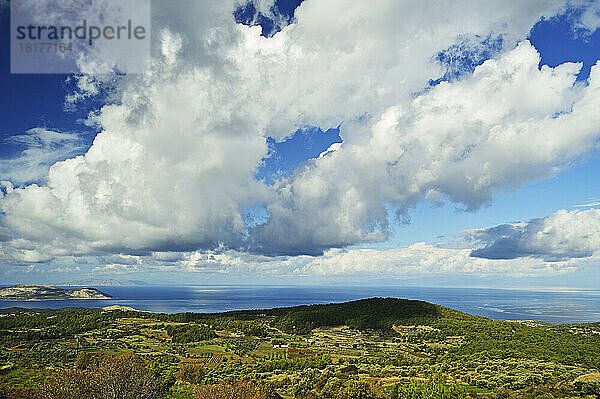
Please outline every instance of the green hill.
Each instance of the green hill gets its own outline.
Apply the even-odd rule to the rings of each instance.
[[[452,336],[461,336],[464,344],[447,352],[445,356],[452,359],[477,359],[483,357],[493,359],[522,358],[531,358],[568,364],[580,364],[600,368],[600,334],[572,334],[568,325],[548,325],[544,327],[534,327],[518,323],[490,319],[480,316],[476,316],[438,305],[422,301],[393,298],[371,298],[349,302],[247,311],[228,312],[218,315],[246,319],[250,319],[262,315],[271,318],[270,325],[285,332],[297,334],[308,334],[313,328],[346,325],[359,330],[375,330],[392,335],[392,325],[424,325],[432,327],[439,332],[428,334],[429,338],[442,340]]]
[[[274,326],[284,331],[291,333],[305,334],[318,327],[346,325],[361,330],[389,330],[393,324],[397,324],[402,321],[412,321],[425,324],[441,317],[445,308],[423,301],[394,298],[371,298],[341,303],[321,304],[262,310],[228,312],[223,315],[245,318],[253,317],[261,314],[275,317]]]

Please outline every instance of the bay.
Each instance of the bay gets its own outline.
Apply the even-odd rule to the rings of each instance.
[[[505,320],[538,320],[556,323],[591,322],[600,321],[600,290],[580,290],[546,291],[481,288],[398,287],[336,286],[220,286],[205,285],[201,286],[127,286],[95,287],[114,297],[108,300],[54,300],[32,301],[0,301],[0,308],[20,307],[31,308],[50,308],[79,307],[94,308],[115,305],[128,306],[135,309],[160,313],[201,312],[218,312],[247,309],[260,309],[322,303],[341,302],[372,297],[393,297],[424,300],[476,315]]]

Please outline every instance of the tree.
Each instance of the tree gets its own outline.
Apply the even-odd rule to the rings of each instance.
[[[78,352],[76,358],[75,363],[75,367],[80,370],[85,370],[89,366],[91,359],[91,355],[87,352]]]
[[[95,375],[88,371],[73,369],[67,369],[55,373],[45,381],[41,389],[44,394],[42,397],[49,399],[97,399],[100,391],[99,382]]]
[[[40,397],[38,391],[32,389],[11,387],[12,386],[0,386],[0,399],[39,399]]]
[[[187,363],[182,365],[177,373],[177,379],[193,384],[200,384],[204,375],[204,371],[202,365],[198,364],[191,364]]]
[[[164,386],[159,376],[148,371],[143,361],[131,353],[110,358],[105,358],[98,367],[86,370],[68,369],[57,371],[42,384],[41,391],[43,399],[158,399],[164,397]]]
[[[99,367],[98,377],[100,382],[100,396],[104,399],[157,399],[164,397],[164,387],[159,378],[155,375],[148,372],[144,366],[144,362],[133,354],[126,354],[115,357],[103,359]]]
[[[205,385],[198,387],[195,391],[195,397],[199,399],[279,399],[281,398],[275,391],[272,385],[268,384],[260,385],[246,381],[237,381],[226,384]]]
[[[361,381],[351,381],[348,386],[341,389],[338,393],[338,399],[375,399],[376,396],[371,387],[367,382]]]

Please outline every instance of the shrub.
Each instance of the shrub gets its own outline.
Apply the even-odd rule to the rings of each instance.
[[[340,399],[374,399],[377,397],[369,384],[363,381],[351,381],[348,386],[341,388],[338,393],[337,398]]]
[[[41,390],[44,394],[43,397],[50,399],[96,399],[99,395],[99,381],[94,374],[90,372],[76,369],[67,369],[55,373],[44,382]]]
[[[110,358],[106,358],[96,367],[90,370],[67,369],[56,372],[44,382],[40,390],[41,397],[45,399],[158,399],[164,397],[164,386],[159,377],[154,373],[149,372],[145,366],[144,362],[133,354],[127,354]]]
[[[90,365],[91,359],[91,355],[87,352],[79,352],[76,357],[75,364],[76,369],[84,370]]]
[[[100,397],[104,399],[152,399],[164,397],[164,388],[159,378],[155,375],[148,372],[144,366],[144,362],[133,354],[126,354],[111,358],[106,358],[100,363],[98,375],[100,390]]]
[[[23,388],[18,388],[7,386],[0,386],[0,399],[39,399],[40,397],[39,392],[35,390],[31,389]]]
[[[191,364],[183,364],[180,368],[177,374],[177,379],[193,384],[198,384],[201,382],[204,375],[204,371],[202,366],[198,364]]]
[[[281,398],[274,390],[271,384],[259,385],[251,382],[243,381],[230,382],[232,383],[222,384],[206,385],[198,387],[195,391],[195,397],[199,399],[277,399]]]
[[[467,396],[466,392],[460,387],[452,386],[448,386],[438,381],[431,380],[424,384],[411,383],[405,385],[399,384],[393,387],[393,389],[390,395],[390,399],[461,399]]]

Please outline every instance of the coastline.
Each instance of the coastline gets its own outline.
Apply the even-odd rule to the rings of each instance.
[[[108,300],[113,299],[112,297],[108,297],[106,298],[52,298],[30,299],[25,299],[9,298],[11,299],[5,298],[0,298],[0,301],[25,301],[30,302],[41,301],[46,301],[67,300]]]
[[[393,287],[347,286],[324,287],[320,286],[287,287],[255,286],[229,286],[211,287],[210,292],[190,286],[126,286],[124,287],[97,287],[113,298],[108,300],[68,299],[52,300],[47,297],[43,299],[30,298],[26,300],[0,300],[0,308],[21,307],[28,308],[101,307],[111,305],[120,305],[157,313],[184,313],[188,312],[213,313],[235,310],[260,309],[324,303],[341,302],[372,297],[389,297],[415,299],[436,303],[472,314],[491,318],[497,320],[538,320],[560,324],[569,323],[596,322],[600,320],[600,296],[578,292],[574,293],[470,288]]]

